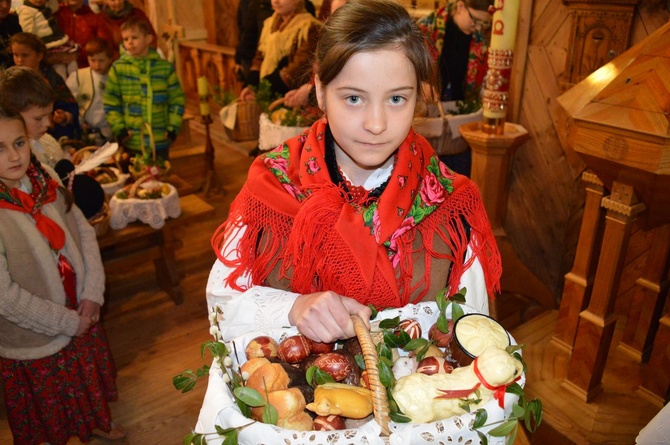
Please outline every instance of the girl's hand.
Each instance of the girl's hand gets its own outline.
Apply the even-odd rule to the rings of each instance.
[[[301,295],[295,301],[289,313],[289,322],[297,327],[300,332],[312,340],[318,342],[329,343],[339,339],[347,339],[356,336],[351,318],[353,314],[359,315],[369,328],[369,321],[371,314],[370,308],[359,303],[354,299],[342,296],[332,291],[324,291],[311,294]]]
[[[100,317],[100,304],[85,299],[80,302],[77,312],[80,316],[90,317],[92,325],[98,322]]]
[[[84,315],[79,314],[79,317],[80,321],[79,326],[75,335],[75,336],[79,337],[84,335],[91,327],[94,323],[91,318],[91,317]]]
[[[284,98],[284,105],[291,108],[302,107],[306,107],[308,104],[308,100],[309,94],[313,87],[311,83],[303,84],[303,85],[297,89],[287,92]]]
[[[255,98],[255,93],[253,89],[249,87],[245,87],[240,93],[239,97],[240,101],[245,101],[254,100]]]

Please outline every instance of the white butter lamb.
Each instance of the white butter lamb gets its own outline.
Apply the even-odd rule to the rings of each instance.
[[[401,411],[410,418],[413,423],[426,423],[466,413],[460,406],[463,398],[476,399],[475,389],[479,390],[480,403],[470,405],[471,411],[485,404],[493,398],[496,388],[504,398],[504,388],[520,377],[523,371],[522,363],[504,350],[494,346],[490,346],[482,352],[478,359],[468,366],[457,368],[450,374],[441,373],[430,375],[418,373],[411,374],[398,380],[393,391],[393,396]]]

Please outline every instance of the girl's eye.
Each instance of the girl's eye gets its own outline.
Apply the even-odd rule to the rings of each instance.
[[[406,99],[402,96],[396,95],[391,97],[391,103],[396,104],[400,104],[404,102],[405,100]]]
[[[21,138],[22,139],[17,140],[15,144],[15,145],[17,148],[21,148],[25,146],[26,142],[25,139]]]
[[[351,95],[353,96],[349,96],[345,99],[351,104],[356,104],[360,102],[360,98],[359,96]]]

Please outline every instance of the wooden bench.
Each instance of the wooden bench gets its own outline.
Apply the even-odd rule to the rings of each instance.
[[[106,267],[122,261],[126,264],[139,264],[153,261],[158,285],[167,292],[176,305],[183,303],[183,296],[180,284],[180,275],[175,258],[175,251],[182,247],[182,242],[174,237],[173,229],[192,221],[206,217],[214,212],[214,208],[195,194],[180,197],[180,202],[182,213],[178,218],[167,220],[165,225],[159,229],[155,229],[148,225],[140,222],[131,223],[123,229],[117,230],[110,229],[105,235],[98,237],[98,241],[103,261]]]

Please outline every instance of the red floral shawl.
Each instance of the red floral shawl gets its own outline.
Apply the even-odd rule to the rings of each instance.
[[[325,123],[320,119],[306,132],[287,141],[273,151],[258,157],[250,168],[247,181],[232,204],[228,218],[213,235],[212,245],[220,260],[234,271],[226,278],[226,284],[243,292],[235,283],[240,276],[250,273],[254,285],[262,285],[274,268],[279,268],[281,278],[289,279],[291,291],[302,294],[330,290],[380,308],[401,306],[421,300],[429,289],[430,261],[421,281],[413,283],[412,245],[419,231],[423,245],[423,255],[437,257],[433,247],[434,236],[438,236],[450,247],[451,255],[445,256],[453,262],[448,282],[452,294],[456,292],[461,275],[477,257],[483,266],[488,294],[498,291],[501,268],[500,256],[477,187],[466,177],[456,174],[440,161],[427,141],[412,130],[399,148],[390,180],[379,198],[366,203],[356,202],[343,189],[332,182],[325,161]],[[245,229],[237,246],[229,246],[226,241],[238,234],[240,229]],[[468,242],[475,253],[468,261],[464,261]],[[235,259],[226,259],[221,252],[235,249]]]

